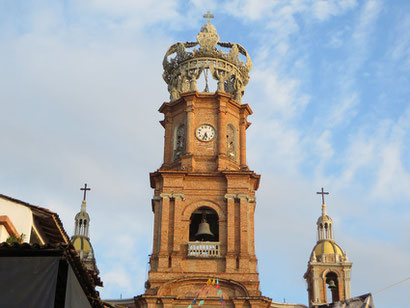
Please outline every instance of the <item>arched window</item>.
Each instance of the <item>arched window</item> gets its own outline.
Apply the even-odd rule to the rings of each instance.
[[[219,242],[219,223],[218,214],[212,209],[208,207],[200,207],[192,213],[190,218],[189,241],[200,241]]]
[[[174,160],[176,160],[180,158],[185,152],[185,126],[184,124],[180,124],[177,128],[175,132],[174,145]]]
[[[331,303],[339,301],[339,289],[338,276],[335,272],[330,272],[326,274],[327,296],[327,302]]]
[[[232,159],[235,160],[236,160],[236,139],[235,128],[232,124],[228,124],[227,126],[226,133],[226,148],[227,156]]]

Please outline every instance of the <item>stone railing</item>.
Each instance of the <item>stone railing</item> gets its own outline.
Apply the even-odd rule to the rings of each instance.
[[[220,255],[220,243],[218,242],[188,242],[188,245],[187,256],[192,257],[219,257]]]

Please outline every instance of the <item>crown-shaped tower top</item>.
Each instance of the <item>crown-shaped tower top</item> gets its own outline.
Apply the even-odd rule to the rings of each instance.
[[[173,101],[180,98],[180,94],[183,93],[197,90],[196,82],[202,73],[209,71],[211,75],[217,82],[218,87],[217,91],[228,93],[233,95],[234,100],[240,103],[245,90],[245,87],[249,81],[249,72],[252,68],[252,64],[250,56],[242,46],[238,44],[219,42],[219,36],[215,27],[208,21],[211,16],[209,12],[203,17],[208,18],[207,23],[202,27],[197,37],[197,42],[176,43],[170,47],[165,55],[163,62],[163,66],[164,70],[163,77],[168,86],[168,90],[170,93],[170,100]],[[230,50],[226,52],[216,47],[218,46]],[[240,59],[240,55],[247,59],[245,63]],[[199,49],[193,48],[199,45]]]

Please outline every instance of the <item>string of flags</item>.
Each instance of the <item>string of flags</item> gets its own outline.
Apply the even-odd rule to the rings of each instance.
[[[211,289],[214,287],[218,290],[217,292],[217,296],[218,296],[222,306],[226,306],[226,303],[223,297],[223,293],[221,288],[219,282],[218,278],[212,278],[214,279],[209,278],[207,282],[195,296],[195,297],[192,302],[188,307],[189,308],[195,307],[197,305],[198,308],[201,308],[203,305],[205,300],[204,299],[200,300],[197,304],[198,299],[202,293],[201,298],[206,297]]]

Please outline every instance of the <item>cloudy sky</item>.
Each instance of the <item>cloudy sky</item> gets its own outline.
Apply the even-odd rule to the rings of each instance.
[[[337,243],[346,250],[352,263],[352,295],[375,292],[410,276],[410,2],[404,0],[276,1],[240,0],[232,1],[202,0],[189,1],[167,0],[98,0],[34,1],[0,0],[0,193],[51,209],[59,214],[68,233],[73,234],[75,212],[79,211],[82,198],[79,188],[87,182],[92,189],[87,198],[91,222],[91,238],[105,287],[100,290],[103,298],[131,297],[142,293],[152,241],[151,191],[149,184],[149,172],[155,171],[162,163],[163,129],[159,123],[162,118],[157,110],[169,96],[162,76],[162,59],[168,47],[178,41],[193,41],[204,22],[203,13],[211,9],[220,40],[241,43],[251,55],[254,65],[244,99],[255,112],[249,119],[253,124],[248,130],[248,165],[263,177],[257,194],[256,225],[256,246],[262,293],[274,300],[307,304],[306,286],[303,277],[311,250],[316,242],[315,222],[321,211],[320,196],[315,194],[322,186],[331,193],[327,198],[328,213],[333,218]],[[373,296],[377,308],[406,307],[410,298],[410,280]]]

